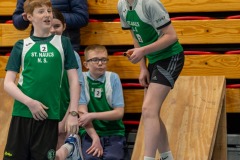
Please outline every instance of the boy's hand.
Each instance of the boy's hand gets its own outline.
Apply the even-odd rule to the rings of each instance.
[[[32,100],[27,106],[29,107],[29,111],[30,110],[32,114],[34,119],[38,121],[39,120],[45,120],[48,116],[45,110],[46,110],[49,108],[47,107],[43,104],[40,102],[36,100]]]
[[[129,50],[123,53],[123,55],[127,57],[129,59],[132,54],[134,50],[135,49],[130,49],[132,50]]]
[[[80,116],[79,121],[79,125],[83,127],[90,123],[91,121],[92,123],[93,118],[91,117],[91,113],[86,112]]]
[[[67,117],[65,125],[65,132],[66,130],[67,134],[71,135],[69,134],[78,134],[79,129],[78,122],[78,118],[77,116],[73,116],[69,114]]]
[[[143,51],[143,49],[141,48],[133,48],[135,49],[131,49],[124,53],[124,55],[128,57],[129,61],[130,61],[134,64],[138,63],[143,57],[144,56]]]
[[[140,85],[146,88],[146,86],[147,88],[150,82],[149,76],[150,78],[149,71],[146,69],[142,69],[140,70],[139,81]]]
[[[87,154],[92,154],[94,156],[101,157],[103,154],[103,149],[100,142],[100,141],[99,137],[98,139],[93,139],[91,147],[88,149],[86,151]]]
[[[22,16],[25,21],[28,21],[27,16],[27,14],[26,13],[22,13]]]

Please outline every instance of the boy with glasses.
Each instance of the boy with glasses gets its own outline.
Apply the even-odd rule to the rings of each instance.
[[[110,159],[119,160],[124,158],[124,147],[126,142],[125,137],[125,129],[122,120],[124,113],[124,102],[122,88],[121,83],[119,77],[116,73],[106,71],[107,67],[108,58],[108,54],[106,48],[100,45],[93,45],[87,47],[84,52],[85,56],[85,60],[84,65],[89,71],[83,73],[84,81],[85,84],[82,90],[79,109],[80,114],[79,125],[85,128],[80,128],[80,136],[82,140],[82,149],[84,160],[101,159],[93,156],[98,156],[102,159]],[[97,135],[93,134],[96,130]]]
[[[106,48],[101,45],[91,45],[86,48],[84,52],[85,58],[84,66],[88,69],[88,72],[83,72],[84,81],[83,82],[79,104],[79,116],[80,114],[79,123],[80,127],[79,132],[81,139],[81,147],[83,158],[85,160],[99,160],[103,159],[110,160],[123,160],[125,155],[125,147],[126,143],[125,134],[125,128],[123,123],[122,118],[124,114],[124,103],[122,87],[119,76],[115,73],[106,71],[107,67],[108,58],[108,54]],[[71,140],[72,136],[70,136],[66,141],[65,146]],[[74,157],[74,153],[72,156]]]

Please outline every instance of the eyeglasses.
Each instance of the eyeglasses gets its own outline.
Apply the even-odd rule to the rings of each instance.
[[[91,62],[97,64],[101,61],[102,64],[106,64],[109,60],[108,58],[100,58],[102,59],[97,58],[93,58],[88,60],[87,61],[87,62]]]

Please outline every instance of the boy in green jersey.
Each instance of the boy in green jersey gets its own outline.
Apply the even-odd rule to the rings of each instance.
[[[4,160],[11,159],[11,160],[50,159],[55,159],[55,151],[57,143],[58,133],[58,124],[60,117],[60,93],[64,69],[66,69],[68,77],[70,89],[70,93],[69,114],[66,121],[66,129],[68,133],[78,133],[78,117],[77,115],[80,85],[79,86],[77,70],[78,65],[70,42],[68,38],[58,35],[52,35],[50,32],[53,17],[52,14],[52,6],[50,0],[27,0],[24,4],[24,10],[27,15],[28,20],[32,23],[34,30],[33,35],[16,43],[13,48],[6,67],[6,74],[4,84],[4,88],[15,100],[13,108],[11,124],[10,125],[6,147],[4,153]],[[20,72],[18,84],[14,83],[18,72]]]
[[[123,160],[126,155],[125,153],[126,149],[125,128],[123,123],[122,118],[124,114],[124,101],[123,97],[122,86],[119,77],[116,73],[106,71],[107,67],[108,58],[108,54],[106,48],[100,45],[91,45],[86,48],[84,52],[85,58],[85,62],[83,63],[88,70],[88,72],[83,72],[84,79],[79,104],[79,114],[80,112],[79,125],[83,128],[80,128],[81,146],[82,155],[84,160],[100,160],[104,159],[109,160]],[[76,157],[74,153],[74,149],[65,149],[70,147],[69,143],[73,139],[78,137],[71,135],[66,141],[66,142],[58,151],[58,153],[61,153],[61,158],[66,158],[69,153],[73,153],[69,158]]]
[[[129,61],[136,63],[140,62],[140,70],[139,83],[146,88],[144,100],[142,108],[142,117],[143,115],[145,141],[144,160],[154,160],[157,148],[160,153],[161,159],[168,160],[173,160],[173,157],[169,147],[167,132],[164,124],[160,116],[161,106],[169,92],[174,86],[174,84],[178,77],[184,65],[183,47],[179,44],[178,39],[173,27],[168,13],[161,2],[158,0],[118,0],[118,10],[120,17],[122,29],[129,29],[134,40],[134,49],[127,50]],[[146,67],[146,57],[149,63]]]
[[[107,71],[108,53],[105,47],[101,45],[91,45],[86,48],[84,52],[85,58],[84,66],[88,69],[88,72],[83,72],[84,81],[84,85],[82,89],[79,104],[79,112],[80,114],[79,125],[85,128],[80,128],[80,135],[82,142],[82,152],[84,160],[99,160],[104,159],[108,160],[112,159],[116,160],[120,160],[124,159],[125,153],[125,145],[126,141],[125,136],[125,128],[123,123],[122,118],[124,114],[124,103],[122,87],[121,82],[119,77],[116,73]]]

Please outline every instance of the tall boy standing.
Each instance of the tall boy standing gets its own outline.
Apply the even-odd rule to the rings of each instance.
[[[52,19],[52,6],[50,0],[27,0],[24,4],[24,10],[27,14],[27,18],[32,24],[34,28],[34,32],[32,36],[23,40],[19,40],[13,47],[6,69],[7,71],[4,83],[4,88],[15,100],[13,108],[11,124],[10,125],[6,147],[4,153],[4,160],[8,160],[49,159],[51,160],[55,158],[55,152],[58,135],[58,124],[60,109],[60,91],[63,72],[65,68],[68,74],[70,89],[70,100],[69,109],[70,113],[67,119],[66,126],[68,133],[77,133],[78,129],[77,116],[72,116],[77,114],[77,110],[79,97],[79,87],[77,70],[78,66],[76,60],[71,44],[68,38],[57,35],[51,35],[50,31]],[[15,81],[17,73],[21,70],[17,87]]]
[[[161,159],[168,160],[173,160],[173,156],[170,150],[168,140],[167,132],[164,124],[160,116],[161,107],[170,90],[174,87],[174,84],[178,77],[183,67],[184,61],[183,49],[179,42],[175,31],[173,27],[169,16],[162,3],[158,0],[119,0],[118,5],[118,11],[120,16],[122,28],[130,30],[134,41],[134,49],[128,50],[127,54],[132,55],[128,57],[132,63],[136,63],[140,62],[140,73],[139,80],[140,84],[146,88],[145,91],[144,101],[142,107],[142,113],[144,125],[144,134],[145,141],[144,160],[154,160],[157,148],[160,153]],[[148,68],[146,65],[146,57],[149,61]]]

